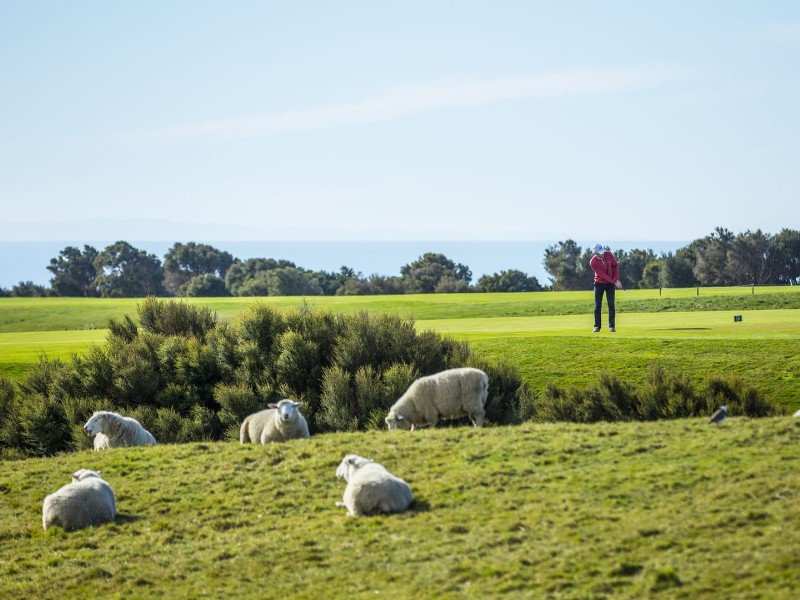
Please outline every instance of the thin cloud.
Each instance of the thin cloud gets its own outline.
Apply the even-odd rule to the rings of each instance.
[[[638,89],[663,82],[676,74],[675,69],[659,68],[655,69],[617,69],[555,73],[534,76],[425,85],[406,86],[382,95],[352,103],[303,110],[271,113],[240,118],[208,121],[157,129],[145,133],[146,138],[170,141],[215,141],[263,137],[280,134],[314,131],[356,125],[391,121],[441,109],[484,106],[511,100],[616,93]]]
[[[768,37],[786,42],[795,42],[800,41],[800,21],[796,21],[792,22],[786,22],[761,28],[761,32],[767,35]]]

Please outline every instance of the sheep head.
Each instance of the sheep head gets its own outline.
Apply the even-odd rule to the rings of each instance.
[[[87,469],[81,469],[72,474],[72,480],[74,482],[81,481],[88,478],[95,477],[100,478],[100,472]]]
[[[336,475],[338,478],[342,478],[349,482],[351,474],[356,470],[367,464],[375,462],[374,461],[354,454],[347,454],[337,468]]]
[[[269,403],[269,407],[277,410],[280,419],[285,422],[293,420],[298,412],[298,407],[302,406],[303,402],[295,402],[289,399],[284,399],[276,403]]]
[[[101,432],[103,428],[103,422],[107,413],[104,411],[100,411],[98,412],[94,412],[84,426],[84,430],[89,436],[93,436]]]
[[[411,425],[410,421],[400,414],[393,409],[391,409],[385,419],[385,421],[389,430],[400,429],[410,429]]]

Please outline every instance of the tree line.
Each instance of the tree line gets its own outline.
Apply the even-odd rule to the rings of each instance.
[[[514,269],[480,277],[476,285],[471,285],[472,273],[468,267],[437,253],[426,253],[414,261],[401,267],[399,276],[365,275],[343,265],[338,272],[308,270],[286,259],[260,258],[239,259],[227,252],[206,244],[177,242],[166,253],[163,260],[124,241],[119,241],[100,251],[88,244],[81,248],[69,246],[60,251],[58,257],[52,258],[47,268],[52,274],[49,287],[22,281],[11,290],[0,290],[0,294],[8,296],[65,296],[117,298],[126,297],[169,296],[186,297],[265,296],[364,295],[420,293],[516,291],[538,291],[544,289],[535,277]]]
[[[10,290],[0,289],[2,296],[142,297],[153,296],[193,297],[355,295],[474,292],[517,292],[551,290],[587,290],[592,288],[593,277],[589,263],[592,251],[569,239],[546,248],[543,262],[551,283],[544,286],[534,277],[513,268],[481,277],[473,285],[471,268],[438,253],[426,253],[414,261],[401,267],[399,276],[365,275],[343,265],[338,272],[312,271],[285,259],[259,258],[239,259],[227,252],[201,242],[175,243],[161,259],[124,241],[119,241],[99,251],[90,245],[64,247],[46,268],[52,273],[49,287],[22,281]],[[785,229],[774,235],[757,230],[736,234],[719,226],[710,234],[676,251],[657,255],[650,249],[612,250],[620,264],[621,279],[625,288],[643,288],[744,285],[784,285],[800,283],[800,231]]]
[[[612,250],[619,263],[621,281],[626,288],[676,288],[700,286],[773,285],[792,285],[800,283],[800,231],[785,228],[775,235],[756,230],[735,234],[727,229],[718,227],[709,235],[693,241],[683,248],[656,256],[652,250]],[[589,263],[592,253],[592,248],[583,249],[571,239],[546,248],[544,262],[554,290],[577,290],[592,289],[593,276]]]

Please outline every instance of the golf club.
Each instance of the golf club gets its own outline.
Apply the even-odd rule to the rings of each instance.
[[[641,310],[645,310],[644,306],[639,302],[623,287],[622,289],[626,294]]]

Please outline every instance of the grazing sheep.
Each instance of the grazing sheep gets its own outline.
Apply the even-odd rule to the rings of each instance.
[[[466,367],[447,370],[417,379],[390,409],[385,421],[389,429],[405,428],[408,423],[411,430],[419,426],[435,426],[438,421],[468,416],[475,427],[482,427],[486,413],[484,408],[488,394],[488,377],[485,372],[478,369]]]
[[[116,514],[116,500],[115,495],[110,485],[100,477],[99,472],[81,468],[72,475],[72,482],[46,497],[43,503],[43,526],[45,530],[54,525],[59,526],[65,530],[70,531],[107,522],[114,521]]]
[[[265,444],[271,442],[280,442],[298,438],[306,438],[310,437],[307,421],[303,415],[299,412],[298,407],[302,406],[303,402],[295,402],[289,399],[284,399],[276,403],[269,403],[269,408],[250,415],[244,419],[240,428],[240,443]]]
[[[114,412],[106,411],[95,411],[83,428],[89,436],[94,436],[93,444],[95,450],[129,446],[156,445],[156,438],[148,431],[134,418],[126,417]]]
[[[397,513],[407,510],[413,501],[413,494],[408,484],[403,480],[393,475],[381,465],[369,459],[353,454],[347,454],[337,468],[336,476],[348,482],[343,495],[343,501],[335,504],[340,507],[346,507],[350,516]]]
[[[796,417],[800,418],[800,410],[796,411],[793,415],[795,417]]]

